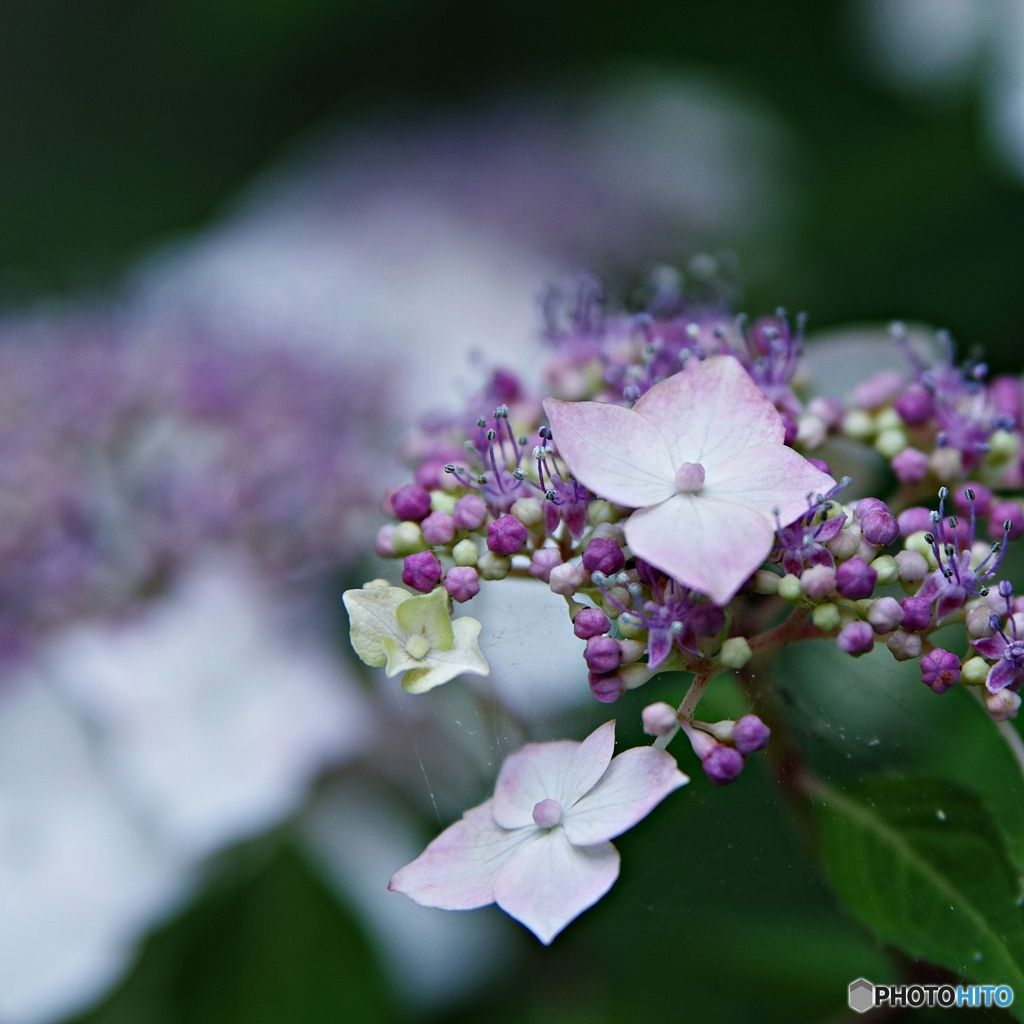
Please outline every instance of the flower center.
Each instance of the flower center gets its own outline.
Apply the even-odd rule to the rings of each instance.
[[[421,660],[426,656],[430,649],[429,641],[423,636],[419,634],[414,634],[407,641],[405,648],[410,657],[416,660]]]
[[[675,484],[678,491],[686,493],[695,493],[700,491],[705,481],[705,468],[699,463],[684,462],[677,470],[675,476]]]
[[[535,804],[532,814],[533,819],[538,826],[545,828],[551,828],[561,823],[563,815],[562,807],[559,802],[551,798],[547,798]]]

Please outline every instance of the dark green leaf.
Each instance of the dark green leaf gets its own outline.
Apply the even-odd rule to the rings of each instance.
[[[933,779],[881,778],[842,791],[817,782],[812,788],[820,826],[822,852],[828,878],[844,903],[884,941],[912,956],[946,968],[978,983],[1005,983],[1024,993],[1024,915],[1017,903],[1021,884],[1006,853],[999,829],[977,795],[950,782]]]

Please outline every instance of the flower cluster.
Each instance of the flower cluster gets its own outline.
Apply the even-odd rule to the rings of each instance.
[[[748,756],[768,745],[770,730],[757,715],[704,723],[695,713],[712,678],[729,671],[751,684],[755,666],[786,643],[827,638],[856,658],[883,644],[897,661],[920,660],[921,680],[938,694],[959,683],[981,687],[987,712],[998,722],[1017,714],[1024,675],[1024,607],[998,577],[1007,545],[1022,533],[1022,382],[1006,377],[991,382],[978,362],[955,368],[948,338],[922,347],[897,324],[892,344],[907,357],[905,373],[883,372],[855,388],[848,405],[801,390],[802,319],[792,328],[783,311],[749,324],[714,303],[697,304],[664,287],[642,313],[608,312],[593,281],[581,278],[568,302],[555,292],[545,306],[551,351],[547,397],[532,395],[509,372],[495,371],[474,411],[424,425],[406,446],[414,464],[414,480],[388,493],[384,509],[394,520],[377,534],[377,554],[402,560],[403,591],[379,581],[347,594],[355,648],[367,663],[406,673],[406,689],[428,689],[461,671],[487,671],[475,641],[480,625],[466,615],[450,622],[451,608],[505,577],[532,578],[566,600],[566,626],[581,640],[593,697],[608,704],[666,671],[692,673],[691,687],[678,709],[659,701],[643,710],[643,726],[661,752],[682,732],[711,782],[722,786],[737,779]],[[468,813],[392,883],[422,902],[453,907],[496,901],[546,940],[612,883],[580,881],[554,927],[523,901],[530,871],[512,869],[526,853],[490,860],[488,850],[517,850],[521,841],[567,822],[554,861],[564,866],[573,843],[566,801],[546,792],[523,821],[495,813],[490,803]],[[844,502],[851,479],[837,481],[816,453],[837,432],[873,448],[891,462],[898,493]],[[966,660],[934,644],[935,630],[962,620],[973,644]],[[414,603],[429,604],[432,625],[417,632],[411,624]],[[476,879],[474,858],[487,862],[487,880]],[[937,492],[937,508],[922,503]]]
[[[0,340],[0,445],[3,449],[3,530],[0,536],[0,657],[14,657],[29,650],[42,635],[80,617],[115,613],[161,591],[210,544],[240,543],[273,579],[286,582],[331,570],[353,553],[354,539],[346,530],[353,509],[366,504],[365,483],[378,418],[363,393],[373,392],[342,372],[278,352],[251,353],[210,344],[141,345],[108,320],[5,327]]]

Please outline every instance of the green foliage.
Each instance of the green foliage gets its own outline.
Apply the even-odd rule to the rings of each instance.
[[[1024,915],[1018,903],[1022,888],[994,819],[974,793],[947,781],[925,778],[877,778],[843,791],[817,782],[812,789],[820,826],[821,852],[829,881],[845,905],[881,939],[911,956],[946,968],[973,982],[1010,984],[1018,993],[1024,991]],[[1020,1020],[1024,1006],[1014,1009]]]
[[[77,1024],[376,1024],[388,1018],[378,972],[358,927],[291,846],[280,846],[253,876],[227,890],[211,894],[147,941],[133,972],[117,992]]]

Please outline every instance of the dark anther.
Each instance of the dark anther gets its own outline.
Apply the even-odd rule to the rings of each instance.
[[[455,468],[454,464],[446,464],[444,467],[444,471],[450,474],[455,472]]]
[[[557,497],[556,490],[550,489],[545,492],[545,498],[550,501],[554,501]]]
[[[517,468],[513,470],[512,474],[515,479],[521,481],[525,478],[526,474],[521,468],[517,467]]]
[[[486,427],[487,422],[485,418],[481,417],[477,420],[477,426],[481,428]]]
[[[528,443],[528,438],[524,436],[518,439],[519,445],[525,447]]]
[[[944,577],[948,579],[952,577],[954,573],[949,569],[945,569],[943,572]]]
[[[480,485],[486,485],[487,481],[486,475],[480,475],[477,479],[477,483]]]
[[[930,533],[926,533],[924,539],[929,545],[933,545],[935,543],[935,539],[934,535]]]
[[[967,489],[965,493],[969,501],[975,501],[976,495],[973,489]]]
[[[958,525],[958,521],[955,516],[951,516],[948,521],[950,528],[955,530]]]
[[[1003,528],[1005,532],[1009,532],[1011,528],[1012,524],[1011,520],[1008,519],[1003,522]]]
[[[486,437],[488,441],[494,441],[496,438],[496,433],[494,429],[489,429],[486,433]]]

